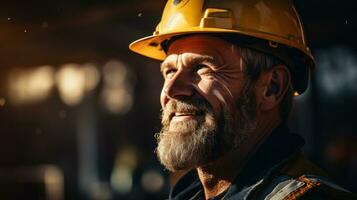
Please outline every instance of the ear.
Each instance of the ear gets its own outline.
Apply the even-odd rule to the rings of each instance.
[[[259,106],[262,111],[266,111],[271,110],[278,106],[284,97],[289,85],[291,78],[290,72],[286,66],[284,65],[277,65],[262,74],[259,79],[264,83],[261,91],[259,95],[260,97],[260,104]]]

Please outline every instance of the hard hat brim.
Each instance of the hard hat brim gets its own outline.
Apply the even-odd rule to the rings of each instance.
[[[172,32],[150,36],[142,38],[133,42],[129,46],[130,50],[147,57],[158,60],[163,61],[166,57],[166,52],[162,49],[161,44],[162,42],[176,36],[203,33],[207,34],[212,33],[221,33],[219,34],[226,33],[237,34],[237,38],[240,35],[248,37],[253,37],[271,41],[291,47],[294,47],[305,53],[309,60],[314,64],[314,59],[309,49],[306,49],[304,45],[296,45],[296,42],[291,41],[288,39],[281,38],[281,36],[277,36],[270,34],[262,32],[252,31],[246,30],[242,31],[238,30],[234,30],[215,28],[204,28],[204,29],[199,27],[195,28],[190,28],[186,30],[181,29],[181,31],[177,32]]]

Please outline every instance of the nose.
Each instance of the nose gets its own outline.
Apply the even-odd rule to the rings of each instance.
[[[192,86],[193,82],[193,79],[192,74],[191,76],[189,72],[185,72],[180,70],[175,73],[175,75],[170,79],[165,81],[162,93],[165,97],[166,101],[170,99],[179,99],[185,97],[193,96],[194,94],[194,87]]]

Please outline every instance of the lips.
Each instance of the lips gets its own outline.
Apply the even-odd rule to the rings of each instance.
[[[174,113],[174,116],[194,116],[198,114],[192,113]]]
[[[167,122],[169,122],[175,118],[175,120],[182,120],[195,119],[197,120],[205,115],[210,112],[208,103],[205,101],[201,99],[185,99],[185,101],[178,100],[174,99],[171,99],[163,109],[163,120]]]
[[[190,112],[184,111],[186,112],[175,112],[171,113],[170,117],[170,121],[174,119],[177,120],[192,118],[199,117],[203,115],[203,112],[202,111],[198,112],[200,111],[188,111]]]

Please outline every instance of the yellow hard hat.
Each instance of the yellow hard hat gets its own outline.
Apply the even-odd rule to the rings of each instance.
[[[163,60],[166,58],[165,43],[176,37],[184,35],[202,33],[227,35],[232,38],[238,41],[241,39],[247,41],[242,45],[276,56],[287,64],[292,73],[294,90],[300,94],[306,90],[309,76],[309,69],[314,66],[314,59],[306,43],[302,24],[297,12],[291,0],[168,0],[166,5],[160,22],[157,26],[152,36],[146,37],[133,42],[129,47],[132,51],[151,58],[159,60]]]

